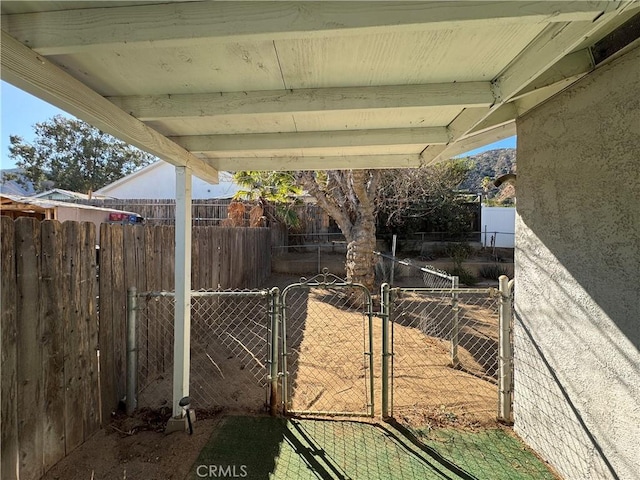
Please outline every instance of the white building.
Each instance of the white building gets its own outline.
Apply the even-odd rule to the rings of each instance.
[[[91,195],[67,190],[56,188],[37,194],[31,196],[35,199],[47,200],[64,201],[85,200],[89,200],[93,198],[97,198],[100,199],[105,197],[103,196],[93,194]]]
[[[482,245],[486,247],[515,248],[515,219],[516,209],[513,207],[491,207],[482,205],[481,212],[481,237]]]
[[[143,168],[112,183],[96,191],[95,194],[106,197],[122,199],[176,199],[176,191],[175,167],[168,163],[159,161]],[[206,182],[194,176],[192,187],[192,199],[208,199],[217,198],[224,199],[231,198],[240,188],[233,180],[231,172],[219,172],[219,183],[214,185]]]

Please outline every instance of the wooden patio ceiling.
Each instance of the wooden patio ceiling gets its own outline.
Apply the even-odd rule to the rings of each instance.
[[[306,2],[2,2],[2,79],[57,106],[86,121],[173,164],[190,167],[200,178],[215,182],[218,170],[272,170],[412,167],[440,160],[515,134],[514,119],[596,68],[592,47],[640,11],[638,1]]]

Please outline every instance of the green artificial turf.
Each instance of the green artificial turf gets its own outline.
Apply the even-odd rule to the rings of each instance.
[[[432,448],[449,461],[479,478],[489,478],[493,480],[553,480],[557,478],[521,441],[514,436],[501,429],[489,429],[476,432],[462,431],[451,429],[438,429],[433,431],[425,430],[417,432],[419,440],[427,446]]]
[[[292,419],[266,417],[228,416],[223,418],[197,459],[188,478],[230,478],[299,480],[314,479],[360,479],[364,480],[439,479],[506,479],[523,480],[554,479],[542,463],[515,438],[499,430],[493,430],[476,433],[443,430],[436,432],[416,432],[423,444],[411,433],[389,424],[375,424],[346,420]]]

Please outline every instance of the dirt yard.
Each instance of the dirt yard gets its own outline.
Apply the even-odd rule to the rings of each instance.
[[[451,317],[450,298],[411,296],[400,303],[418,311],[400,317],[393,329],[393,403],[395,416],[410,424],[421,425],[430,422],[438,425],[473,426],[494,424],[497,410],[497,387],[492,381],[493,363],[497,361],[497,318],[490,299],[480,298],[461,299],[460,322],[459,368],[452,368],[449,335]],[[371,400],[369,381],[370,366],[369,361],[368,319],[363,308],[354,308],[345,304],[341,291],[315,288],[306,295],[295,296],[287,324],[288,333],[291,409],[295,411],[365,413]],[[380,318],[373,318],[372,326],[374,412],[381,415],[381,359],[382,327]],[[432,309],[435,319],[428,318]]]
[[[184,480],[203,446],[209,439],[219,420],[218,418],[201,419],[196,422],[193,435],[178,433],[166,434],[162,433],[167,418],[160,415],[141,412],[131,419],[120,415],[113,418],[110,424],[101,430],[57,464],[44,476],[42,480],[124,480],[129,479],[152,480]]]

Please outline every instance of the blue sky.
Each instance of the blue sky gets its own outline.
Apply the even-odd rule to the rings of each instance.
[[[0,165],[2,169],[15,167],[15,163],[9,158],[9,135],[19,135],[27,141],[32,141],[34,137],[33,127],[36,123],[44,121],[58,114],[72,117],[71,115],[3,81],[0,86],[1,122],[1,154]],[[516,136],[506,139],[469,152],[465,155],[477,154],[487,150],[501,148],[514,148],[516,143]]]
[[[37,123],[44,121],[58,114],[72,117],[71,115],[3,81],[0,86],[1,122],[1,157],[0,162],[2,169],[15,167],[14,163],[9,157],[9,135],[18,135],[29,141],[34,140],[34,133],[33,126]]]
[[[516,136],[513,136],[497,142],[496,142],[474,150],[465,153],[460,156],[468,156],[478,154],[488,150],[507,148],[516,148]]]

